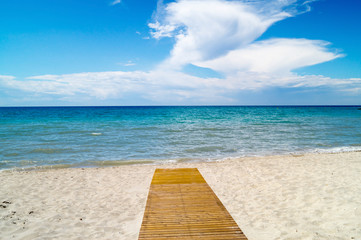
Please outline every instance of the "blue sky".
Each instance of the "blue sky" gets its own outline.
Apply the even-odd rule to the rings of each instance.
[[[98,105],[246,105],[361,104],[361,34],[360,21],[361,2],[348,0],[320,0],[316,1],[276,0],[180,0],[176,1],[138,0],[109,1],[105,0],[33,0],[1,0],[0,5],[0,106]]]

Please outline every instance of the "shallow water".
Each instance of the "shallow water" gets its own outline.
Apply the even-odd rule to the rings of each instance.
[[[53,165],[72,166],[84,166],[115,165],[135,162],[140,163],[150,163],[162,161],[184,161],[221,159],[231,157],[312,152],[332,152],[361,150],[361,111],[356,107],[233,107],[45,107],[23,108],[0,108],[0,169],[4,169],[18,167],[22,168]]]

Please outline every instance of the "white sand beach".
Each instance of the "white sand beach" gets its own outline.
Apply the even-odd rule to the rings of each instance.
[[[361,152],[332,154],[311,154],[295,156],[274,156],[232,159],[218,162],[151,165],[131,165],[115,167],[78,169],[55,169],[31,171],[0,171],[0,240],[15,239],[137,239],[142,220],[149,187],[155,168],[197,167],[205,179],[241,228],[250,240],[302,239],[361,239]]]

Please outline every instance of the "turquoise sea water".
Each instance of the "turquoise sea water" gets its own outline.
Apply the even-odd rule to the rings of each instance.
[[[185,161],[214,160],[232,157],[313,152],[332,152],[361,150],[361,110],[356,107],[239,107],[230,107],[46,107],[18,108],[0,108],[0,169],[37,167],[42,166],[70,166],[80,167],[137,163],[152,163],[162,161]]]

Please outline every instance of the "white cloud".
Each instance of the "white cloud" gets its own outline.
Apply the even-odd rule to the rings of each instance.
[[[136,90],[142,90],[147,78],[147,73],[141,72],[103,72],[83,73],[59,75],[51,75],[35,76],[27,78],[26,82],[22,81],[14,81],[20,89],[27,91],[35,91],[41,93],[66,95],[85,94],[101,99],[112,98],[121,96],[125,92]]]
[[[134,66],[137,64],[131,60],[130,60],[125,63],[118,63],[118,65],[124,66],[127,67]]]
[[[123,1],[121,0],[115,0],[110,4],[113,5],[119,4]]]
[[[225,79],[213,78],[202,78],[188,75],[180,72],[159,70],[147,72],[136,71],[134,72],[103,72],[83,73],[60,75],[46,75],[30,77],[25,80],[18,80],[13,77],[0,77],[0,83],[5,86],[18,89],[39,95],[54,95],[61,96],[65,98],[79,96],[90,96],[101,100],[110,99],[120,99],[126,94],[131,94],[141,96],[142,98],[162,103],[191,101],[199,103],[209,103],[226,102],[231,103],[235,100],[227,96],[242,90],[254,90],[267,87],[282,87],[286,88],[307,87],[317,87],[324,86],[337,88],[341,91],[355,92],[355,89],[361,88],[361,79],[334,79],[322,76],[299,76],[293,73],[286,75],[266,74],[251,72],[239,72]]]
[[[198,0],[178,0],[165,6],[161,6],[161,11],[156,15],[154,23],[149,24],[149,28],[153,29],[152,36],[157,39],[164,37],[174,37],[176,41],[170,57],[166,62],[169,66],[176,68],[189,63],[213,59],[224,55],[233,50],[243,48],[254,41],[264,33],[273,23],[292,16],[296,13],[294,9],[295,1],[280,0],[254,1]]]
[[[5,81],[3,82],[7,81],[5,82],[9,81],[10,83],[10,81],[15,79],[15,77],[13,76],[4,75],[0,75],[0,80]]]
[[[330,52],[326,47],[329,43],[321,41],[302,39],[270,39],[272,40],[258,41],[243,48],[240,48],[230,51],[225,55],[211,60],[195,62],[194,64],[203,67],[205,67],[228,74],[233,74],[237,72],[249,72],[275,74],[288,74],[293,70],[302,67],[314,65],[335,59],[343,55]]]
[[[222,83],[221,88],[234,89],[257,89],[272,86],[290,87],[295,86],[318,86],[324,84],[337,84],[340,80],[326,79],[322,76],[299,76],[292,72],[299,68],[329,61],[344,56],[328,49],[330,43],[319,40],[278,38],[260,41],[256,41],[273,23],[311,10],[308,4],[314,1],[280,0],[227,1],[223,0],[179,0],[160,7],[160,12],[156,15],[154,23],[149,25],[152,30],[152,36],[157,39],[164,37],[173,37],[176,41],[168,59],[160,64],[159,69],[167,69],[180,70],[184,65],[189,64],[210,69],[225,74],[225,79],[217,81]]]
[[[150,72],[142,72],[138,71],[132,72],[103,72],[83,73],[59,75],[43,75],[30,77],[24,80],[19,80],[13,77],[0,78],[0,84],[9,87],[36,94],[37,95],[53,95],[62,96],[66,98],[76,96],[90,96],[101,100],[115,98],[119,98],[128,93],[142,96],[142,98],[160,102],[178,101],[180,102],[191,99],[202,102],[221,100],[228,99],[221,94],[230,89],[223,87],[223,80],[219,79],[207,79],[191,76],[180,72],[168,71],[159,71],[155,70]]]

